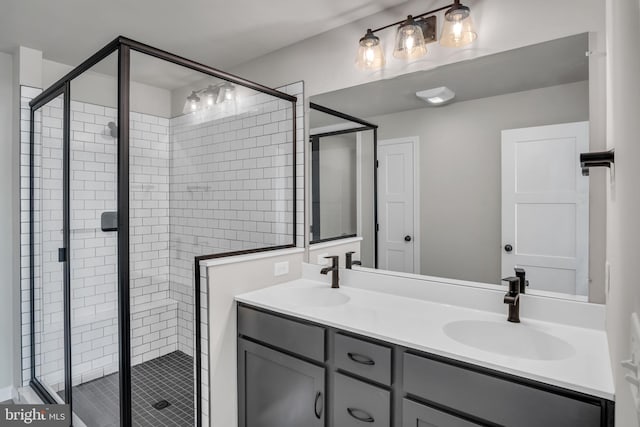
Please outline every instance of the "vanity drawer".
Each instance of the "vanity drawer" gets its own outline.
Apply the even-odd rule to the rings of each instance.
[[[433,359],[405,353],[403,373],[404,391],[415,396],[500,425],[524,427],[554,426],[573,427],[597,427],[601,425],[601,409],[599,405],[580,401],[564,396],[460,367]]]
[[[238,333],[242,335],[317,361],[323,362],[325,358],[325,328],[288,319],[243,306],[238,306]]]
[[[422,404],[410,400],[405,398],[403,401],[403,406],[402,419],[403,417],[402,427],[427,427],[479,427],[480,425],[451,415]]]
[[[349,377],[339,373],[334,373],[333,414],[333,425],[337,427],[361,427],[365,425],[372,427],[390,427],[390,392],[386,390]]]
[[[391,348],[369,342],[338,333],[336,332],[334,342],[334,354],[335,366],[338,368],[366,378],[388,386],[391,386],[391,356],[392,352]]]

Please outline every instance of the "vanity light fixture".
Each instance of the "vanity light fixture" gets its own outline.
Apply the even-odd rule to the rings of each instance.
[[[450,89],[446,87],[440,87],[416,92],[416,96],[429,104],[436,106],[445,104],[455,98],[455,93]]]
[[[365,34],[360,40],[356,60],[356,66],[363,70],[376,70],[382,68],[385,64],[384,53],[380,39],[375,33],[393,27],[397,27],[393,56],[399,59],[410,61],[424,56],[427,52],[426,44],[437,40],[436,33],[437,25],[436,14],[440,12],[445,11],[443,28],[440,41],[441,46],[452,47],[461,47],[473,42],[477,37],[470,14],[469,7],[462,5],[459,0],[455,0],[450,4],[415,16],[409,15],[406,19],[374,29],[367,29]]]
[[[217,104],[221,104],[227,102],[231,102],[235,101],[236,95],[236,89],[234,85],[228,82],[226,82],[216,85],[208,85],[206,88],[192,91],[190,95],[186,99],[183,111],[184,114],[194,113],[200,110],[212,108]]]

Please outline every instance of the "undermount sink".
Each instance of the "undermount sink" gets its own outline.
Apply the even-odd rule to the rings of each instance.
[[[347,303],[350,299],[350,297],[340,292],[339,289],[333,289],[329,287],[308,288],[290,289],[287,295],[287,300],[292,304],[297,306],[312,307],[328,307],[341,305]]]
[[[536,330],[520,324],[504,322],[462,320],[448,323],[442,328],[447,336],[461,343],[481,350],[512,357],[535,360],[561,360],[572,356],[575,352],[574,348],[566,341],[541,331]]]

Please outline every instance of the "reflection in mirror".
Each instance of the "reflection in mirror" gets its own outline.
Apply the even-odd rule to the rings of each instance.
[[[373,256],[365,257],[366,247],[361,247],[363,266],[407,273],[415,273],[450,280],[500,284],[503,277],[513,276],[515,267],[525,268],[530,285],[527,292],[585,300],[589,299],[590,277],[604,268],[604,259],[589,259],[590,230],[603,234],[605,205],[601,194],[590,191],[590,180],[604,179],[603,175],[583,177],[579,165],[579,153],[599,150],[598,142],[589,139],[589,49],[589,34],[581,34],[518,49],[314,96],[310,101],[378,125],[374,151],[379,166],[372,179],[356,181],[356,198],[370,196],[374,213],[366,224],[364,217],[356,217],[356,235],[363,236],[361,230],[379,228]],[[311,113],[311,129],[328,126],[327,119]],[[421,96],[415,94],[431,89],[454,96],[449,100],[436,96]],[[593,253],[602,253],[599,238],[591,246]],[[317,179],[324,180],[325,170],[320,166]],[[333,206],[332,212],[345,212],[346,208]],[[354,142],[343,139],[344,150]],[[351,207],[354,201],[344,198],[344,203]],[[311,204],[319,202],[314,192]]]
[[[311,161],[311,235],[310,240],[311,244],[358,236],[362,237],[361,246],[362,257],[369,260],[369,265],[374,265],[375,247],[375,235],[373,226],[376,222],[374,205],[375,183],[374,171],[375,167],[375,152],[377,129],[376,125],[331,109],[312,103],[310,113],[311,121],[315,126],[310,129]]]

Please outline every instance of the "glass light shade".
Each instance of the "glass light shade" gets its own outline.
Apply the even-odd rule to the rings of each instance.
[[[202,93],[202,95],[204,99],[203,106],[206,108],[210,108],[215,105],[217,99],[218,93],[218,89],[213,87],[214,86],[209,85]]]
[[[425,42],[421,27],[415,23],[412,17],[410,17],[402,24],[401,24],[397,31],[394,51],[393,56],[400,59],[411,60],[416,59],[425,55],[427,51]]]
[[[183,112],[184,114],[188,114],[197,111],[200,107],[201,106],[200,101],[201,101],[199,96],[198,98],[196,91],[192,91],[192,92],[187,98],[184,105]]]
[[[442,32],[440,39],[440,45],[447,47],[461,47],[472,43],[477,37],[471,16],[469,7],[458,5],[450,9],[445,13],[445,17]]]
[[[385,59],[383,50],[380,44],[380,39],[371,32],[371,30],[367,30],[366,34],[359,42],[359,46],[356,58],[356,65],[359,69],[366,70],[376,70],[382,68],[385,64]]]
[[[221,103],[231,101],[235,101],[235,97],[236,95],[235,90],[235,86],[228,82],[225,82],[219,89],[216,103]]]

